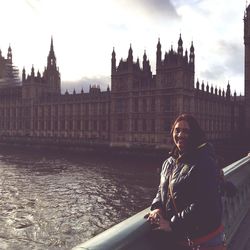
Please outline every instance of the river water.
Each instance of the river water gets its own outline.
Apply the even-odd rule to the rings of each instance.
[[[32,150],[28,149],[12,149],[0,148],[0,193],[1,197],[0,204],[0,250],[17,250],[41,250],[70,249],[78,244],[83,242],[113,225],[140,211],[149,205],[156,192],[158,180],[157,167],[160,167],[160,162],[141,158],[118,156],[110,156],[86,154]]]

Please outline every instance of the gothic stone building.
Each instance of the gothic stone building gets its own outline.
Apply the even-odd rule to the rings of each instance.
[[[194,114],[205,131],[209,139],[215,141],[224,141],[240,136],[242,131],[250,131],[250,6],[246,10],[244,21],[245,27],[244,39],[245,45],[245,97],[233,95],[228,82],[226,91],[195,80],[195,50],[192,42],[189,51],[183,49],[183,42],[180,35],[176,51],[172,48],[163,55],[160,40],[158,41],[156,49],[156,74],[152,73],[150,64],[145,51],[143,56],[142,65],[133,59],[133,52],[130,45],[127,59],[117,63],[115,51],[113,49],[111,60],[111,89],[102,92],[98,86],[90,86],[89,93],[70,93],[61,94],[61,82],[59,70],[57,66],[52,39],[46,67],[43,73],[38,72],[35,74],[33,66],[28,76],[23,68],[22,82],[16,81],[15,68],[12,63],[12,52],[9,48],[6,60],[0,53],[0,135],[2,139],[22,138],[26,140],[30,140],[73,143],[77,141],[85,145],[105,145],[113,147],[142,147],[165,148],[170,146],[171,140],[169,133],[172,123],[179,114],[184,112]],[[6,80],[6,71],[12,80]]]

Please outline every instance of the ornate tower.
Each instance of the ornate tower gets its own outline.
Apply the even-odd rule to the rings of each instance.
[[[162,60],[162,56],[161,47],[160,39],[158,39],[157,47],[156,58],[156,72],[158,72],[161,65]]]
[[[194,64],[195,57],[194,50],[193,41],[191,44],[190,50],[190,54],[189,61],[190,63]]]
[[[53,42],[53,38],[51,38],[51,42],[49,54],[47,58],[47,69],[56,69],[56,59],[54,51]]]
[[[56,95],[60,95],[60,85],[61,83],[59,70],[56,64],[56,59],[53,46],[53,40],[51,37],[51,42],[49,54],[47,58],[47,66],[44,71],[42,77],[39,71],[35,74],[34,66],[32,64],[31,73],[27,75],[25,69],[23,69],[22,76],[22,81],[23,85],[22,90],[22,97],[26,99],[35,98],[42,97],[40,96]]]
[[[181,33],[178,41],[178,50],[177,51],[179,55],[183,55],[183,42],[181,37]]]
[[[111,63],[111,74],[115,73],[116,71],[116,56],[114,48],[113,49]]]
[[[10,46],[9,46],[7,55],[7,59],[10,64],[12,64],[12,50]]]
[[[47,92],[53,94],[60,94],[60,90],[61,86],[60,85],[61,83],[59,70],[56,64],[56,58],[55,56],[53,42],[53,38],[51,38],[51,42],[49,54],[47,58],[47,66],[43,74],[44,80],[46,82],[47,86]]]
[[[244,72],[245,70],[245,102],[246,126],[247,130],[249,133],[250,135],[250,5],[247,6],[244,17],[244,35],[245,55],[245,67]]]

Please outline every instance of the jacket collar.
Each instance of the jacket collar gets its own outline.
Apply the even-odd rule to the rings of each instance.
[[[195,148],[189,150],[181,154],[177,148],[171,152],[170,153],[171,156],[175,159],[176,159],[177,162],[186,162],[192,160],[195,156],[195,155],[205,148],[207,146],[207,142],[201,144]]]

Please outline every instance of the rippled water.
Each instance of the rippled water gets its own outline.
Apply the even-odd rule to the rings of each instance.
[[[0,249],[20,250],[25,249],[39,250],[70,249],[74,246],[84,241],[141,210],[149,205],[155,193],[158,179],[156,168],[160,166],[157,162],[144,159],[132,159],[128,157],[111,157],[58,153],[46,151],[1,149],[0,158]]]

